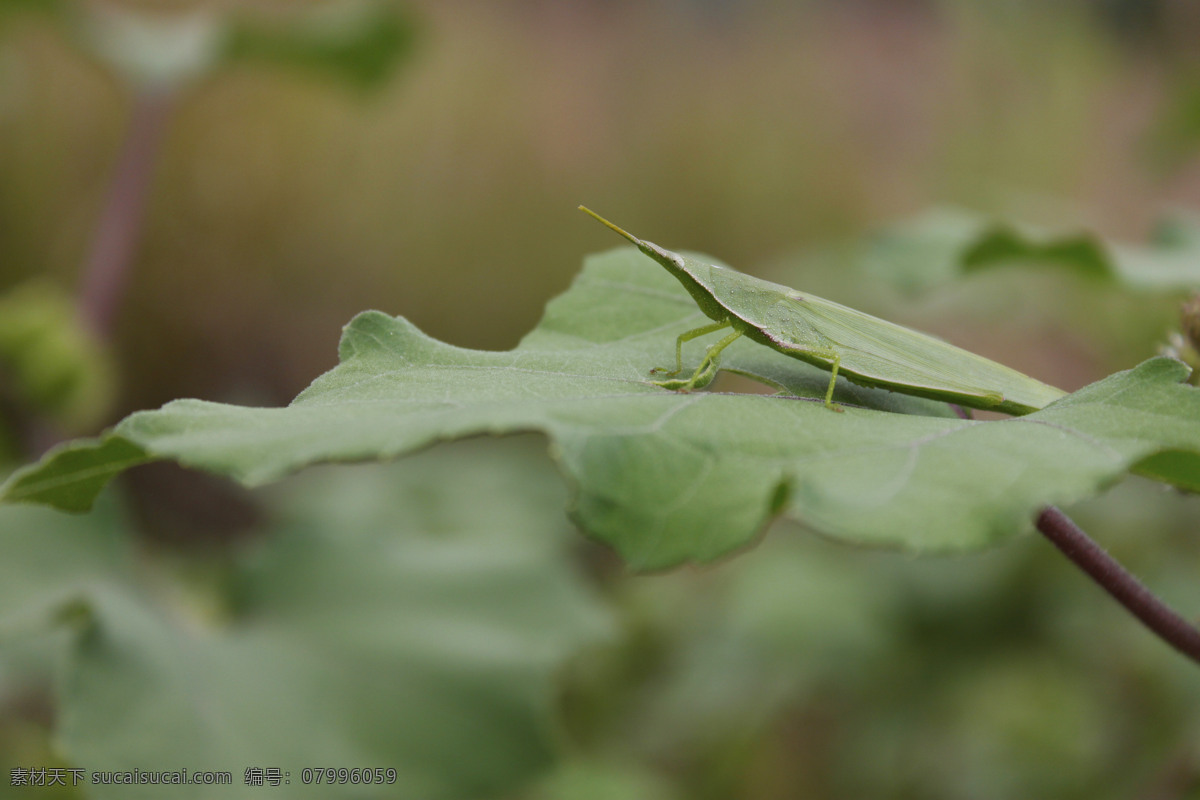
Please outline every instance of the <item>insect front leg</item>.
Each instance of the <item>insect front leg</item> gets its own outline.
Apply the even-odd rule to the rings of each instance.
[[[722,351],[742,335],[741,331],[735,330],[729,335],[710,347],[700,365],[690,378],[686,380],[655,381],[656,384],[665,388],[683,391],[687,391],[706,384],[711,381],[719,366],[719,356]],[[730,323],[726,322],[722,327]]]
[[[725,320],[690,330],[680,335],[676,341],[676,368],[672,371],[667,371],[667,368],[655,368],[651,370],[651,374],[662,373],[669,377],[677,376],[682,370],[682,346],[684,342],[723,329],[731,324],[729,320]]]

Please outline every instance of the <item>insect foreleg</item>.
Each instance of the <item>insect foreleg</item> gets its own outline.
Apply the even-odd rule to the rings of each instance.
[[[699,385],[705,385],[710,382],[719,365],[719,356],[722,351],[742,335],[741,331],[736,330],[710,347],[701,363],[691,377],[685,381],[677,380],[654,382],[666,388],[684,391],[689,391]],[[729,324],[725,322],[722,327]]]
[[[654,368],[651,373],[663,373],[670,378],[682,372],[682,346],[684,342],[723,329],[731,324],[728,320],[716,322],[683,333],[676,339],[676,368],[669,372],[664,368]]]

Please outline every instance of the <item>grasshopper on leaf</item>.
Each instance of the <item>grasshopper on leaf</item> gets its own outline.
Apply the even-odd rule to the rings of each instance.
[[[970,407],[1020,415],[1037,411],[1066,393],[1012,369],[928,335],[806,293],[673,252],[636,237],[581,205],[581,209],[625,238],[678,279],[712,323],[683,333],[676,340],[676,369],[666,373],[668,380],[654,382],[665,388],[686,391],[708,384],[718,371],[720,353],[741,336],[831,372],[825,403],[828,408],[841,411],[831,400],[839,374],[855,383]],[[682,370],[682,345],[693,338],[728,329],[729,333],[711,346],[690,379],[675,378]]]

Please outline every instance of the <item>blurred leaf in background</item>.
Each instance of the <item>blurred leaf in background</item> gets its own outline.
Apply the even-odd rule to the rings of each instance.
[[[566,658],[604,634],[608,618],[565,559],[560,490],[549,479],[545,464],[516,441],[507,446],[458,445],[387,470],[344,469],[310,474],[276,492],[280,521],[254,548],[234,557],[223,577],[198,582],[170,569],[171,559],[131,559],[127,534],[106,513],[79,519],[22,510],[5,515],[3,620],[9,636],[51,635],[55,618],[69,622],[70,635],[55,659],[55,736],[67,761],[90,770],[144,768],[233,770],[234,787],[90,787],[88,797],[250,797],[264,790],[241,783],[246,766],[281,767],[290,772],[289,796],[378,796],[376,788],[302,786],[300,770],[306,766],[392,767],[400,776],[386,796],[421,798],[473,797],[520,784],[548,767],[557,746],[553,702],[557,670]],[[11,700],[23,677],[6,669],[5,695]]]
[[[90,430],[105,419],[115,399],[115,375],[110,352],[80,321],[75,304],[60,290],[46,283],[36,282],[23,285],[0,296],[0,398],[24,419],[36,415],[57,425],[65,432]]]
[[[1072,575],[1055,551],[1033,538],[968,558],[913,559],[847,548],[808,535],[788,523],[777,525],[756,549],[716,568],[626,579],[613,588],[624,632],[617,648],[573,665],[568,707],[574,736],[593,757],[602,756],[610,770],[653,770],[686,798],[933,798],[993,797],[1120,798],[1144,795],[1169,779],[1200,787],[1194,759],[1200,696],[1194,689],[1194,670],[1100,599],[1094,585]],[[1185,603],[1196,600],[1194,573],[1200,554],[1184,499],[1158,510],[1154,531],[1172,537],[1178,569],[1147,553],[1131,560],[1141,574]],[[1120,508],[1137,515],[1147,486],[1132,486],[1088,521]],[[1138,550],[1132,533],[1117,546],[1125,557]]]
[[[207,75],[215,65],[223,32],[222,20],[214,9],[201,6],[156,12],[151,9],[99,0],[74,5],[69,19],[73,24],[71,30],[85,48],[128,86],[136,91],[171,91],[179,89]]]
[[[403,59],[408,57],[416,40],[417,27],[408,11],[402,11],[396,3],[362,0],[329,4],[301,15],[289,14],[279,26],[272,28],[261,21],[235,20],[231,26],[225,42],[223,57],[226,62],[274,63],[290,68],[328,75],[363,89],[380,88]]]
[[[972,272],[1023,263],[1063,268],[1089,278],[1115,282],[1125,288],[1175,293],[1200,287],[1200,222],[1195,217],[1179,212],[1160,221],[1148,245],[1110,245],[1091,232],[1051,231],[1032,226],[1007,224],[957,209],[935,209],[905,224],[897,225],[876,235],[866,255],[866,268],[877,277],[895,282],[908,292],[918,293]]]
[[[1086,375],[1113,371],[1162,350],[1170,332],[1179,330],[1179,304],[1200,282],[1200,228],[1193,214],[1177,208],[1160,218],[1145,244],[1112,242],[1081,228],[1052,228],[1007,222],[960,209],[940,208],[880,231],[859,248],[852,269],[883,288],[878,292],[902,319],[949,320],[959,335],[975,330],[985,351],[1002,358],[1005,337],[1023,346],[1016,356],[1040,366],[1045,377],[1057,366],[1059,386],[1089,379]]]
[[[403,69],[377,69],[371,104],[356,103],[310,69],[259,68],[267,51],[289,58],[307,37],[307,22],[341,7],[308,4],[291,12],[249,7],[228,20],[247,57],[203,80],[177,112],[157,175],[148,224],[116,344],[130,377],[125,408],[148,407],[177,396],[246,397],[282,402],[333,361],[327,343],[346,319],[368,305],[404,315],[439,338],[468,346],[506,348],[534,323],[545,300],[564,286],[580,254],[604,245],[570,210],[582,200],[604,206],[665,243],[711,252],[748,270],[802,246],[844,238],[937,201],[995,209],[1007,190],[1059,197],[1102,221],[1101,230],[1135,238],[1161,189],[1142,184],[1118,120],[1152,114],[1136,104],[1143,95],[1122,83],[1139,65],[1079,8],[1034,4],[1007,15],[981,3],[742,3],[722,17],[682,5],[378,3],[327,32],[360,31],[365,54],[385,40]],[[0,182],[0,270],[8,281],[25,271],[75,274],[128,100],[92,63],[71,53],[48,23],[24,22],[0,39]],[[834,298],[857,307],[854,291]]]

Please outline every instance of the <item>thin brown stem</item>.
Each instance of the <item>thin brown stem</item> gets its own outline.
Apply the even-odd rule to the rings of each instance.
[[[107,338],[125,292],[128,276],[142,228],[150,185],[159,149],[173,103],[173,95],[160,91],[143,91],[136,99],[128,131],[112,177],[84,266],[78,303],[81,315],[98,337]]]
[[[1168,606],[1106,552],[1057,507],[1049,506],[1042,510],[1036,520],[1037,529],[1065,555],[1130,612],[1168,644],[1194,661],[1200,664],[1200,631]]]

